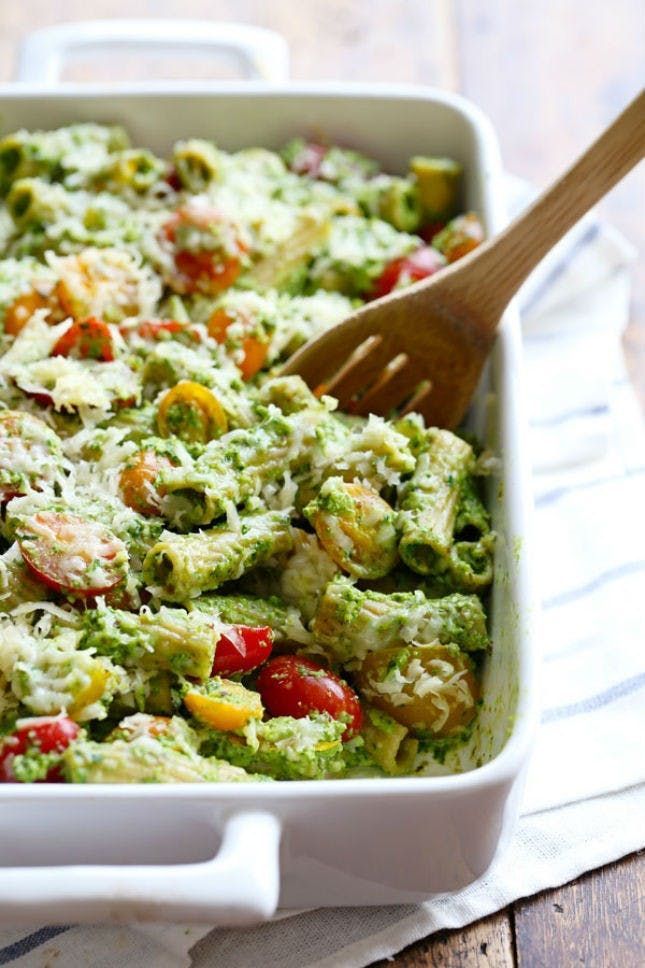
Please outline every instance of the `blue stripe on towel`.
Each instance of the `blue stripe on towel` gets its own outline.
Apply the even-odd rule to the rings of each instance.
[[[623,681],[603,692],[574,703],[546,710],[541,719],[542,725],[554,722],[584,713],[592,712],[617,700],[638,691],[645,686],[645,672],[635,677]]]
[[[542,507],[553,503],[569,494],[589,489],[607,484],[615,483],[624,479],[645,474],[645,466],[637,466],[639,467],[629,468],[619,474],[607,476],[602,478],[562,487],[546,492],[536,497],[535,501],[536,507]]]
[[[544,609],[561,606],[593,592],[606,583],[638,572],[645,569],[645,560],[628,562],[600,574],[596,578],[584,585],[561,593],[543,602]]]
[[[1,949],[0,950],[0,966],[6,965],[22,957],[61,934],[70,930],[70,926],[61,926],[57,927],[44,927]]]
[[[573,419],[587,417],[593,417],[603,415],[609,412],[609,407],[605,403],[584,408],[580,408],[561,413],[551,417],[534,419],[530,421],[531,426],[541,428],[554,427]]]

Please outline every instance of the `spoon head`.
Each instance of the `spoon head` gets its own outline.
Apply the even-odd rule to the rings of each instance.
[[[341,409],[360,414],[377,413],[385,416],[393,412],[421,412],[429,425],[454,428],[461,422],[475,391],[483,366],[494,338],[475,328],[458,312],[439,302],[430,308],[426,300],[416,299],[407,294],[405,298],[387,298],[365,305],[347,320],[306,344],[287,361],[282,370],[283,374],[299,374],[316,393],[328,393],[338,398]]]

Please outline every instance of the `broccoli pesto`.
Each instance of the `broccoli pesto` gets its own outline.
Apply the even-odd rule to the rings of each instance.
[[[137,144],[118,126],[85,123],[48,131],[17,131],[0,138],[0,537],[0,782],[137,783],[243,783],[411,775],[444,765],[477,729],[484,658],[492,647],[487,628],[487,594],[493,578],[494,535],[483,495],[481,460],[472,441],[426,424],[419,414],[357,417],[354,399],[343,414],[334,398],[281,371],[282,363],[307,341],[337,325],[361,304],[444,268],[483,240],[477,213],[463,211],[459,160],[418,154],[400,172],[389,172],[354,148],[293,138],[279,153],[256,147],[230,152],[203,138],[180,139],[166,159]]]

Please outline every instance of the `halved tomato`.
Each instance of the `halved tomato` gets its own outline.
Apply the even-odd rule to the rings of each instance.
[[[362,725],[362,711],[358,697],[348,684],[323,665],[310,659],[295,655],[282,655],[271,660],[262,668],[256,683],[264,705],[271,716],[291,716],[295,718],[302,718],[313,712],[325,712],[334,718],[347,722],[342,741],[347,741],[359,732]]]
[[[7,334],[15,336],[19,334],[33,314],[39,309],[47,308],[50,304],[49,300],[34,290],[32,290],[17,297],[15,301],[10,305],[6,312],[4,320],[4,330]]]
[[[160,434],[165,437],[176,436],[186,441],[205,443],[227,431],[228,425],[226,414],[214,393],[202,385],[191,381],[180,381],[176,386],[166,392],[160,402],[157,415],[157,425]]]
[[[15,782],[12,766],[14,758],[32,750],[45,754],[52,753],[62,753],[79,734],[79,726],[65,714],[56,716],[38,717],[20,720],[18,727],[14,732],[0,740],[0,782]],[[48,782],[55,782],[61,779],[58,767],[54,764],[43,779]]]
[[[409,255],[392,261],[386,266],[374,285],[370,298],[378,298],[388,294],[397,288],[431,276],[445,266],[445,259],[436,249],[430,246],[422,246]]]
[[[163,227],[164,235],[175,249],[174,258],[176,273],[169,281],[174,290],[180,293],[200,292],[206,295],[215,295],[233,285],[241,271],[241,259],[247,249],[234,225],[222,215],[220,211],[210,206],[183,206],[172,214]]]
[[[160,474],[173,466],[170,460],[166,457],[157,453],[153,450],[142,450],[135,455],[121,472],[119,480],[122,499],[126,505],[141,514],[148,516],[157,516],[161,514],[159,504],[160,492],[157,486]]]
[[[110,328],[107,323],[95,317],[90,317],[86,319],[73,322],[57,341],[52,350],[51,355],[80,359],[93,359],[105,362],[110,362],[114,360],[114,342]]]
[[[271,653],[273,645],[273,633],[270,627],[253,627],[241,625],[230,625],[222,632],[216,646],[216,651],[212,674],[226,677],[236,674],[251,671],[266,661]]]
[[[244,379],[249,380],[261,370],[266,361],[269,346],[254,336],[250,335],[242,339],[243,359],[239,365]],[[224,309],[215,309],[208,322],[208,333],[219,343],[225,343],[229,326],[235,321],[228,315]]]
[[[124,543],[103,525],[71,513],[51,511],[40,511],[20,523],[17,534],[18,545],[25,563],[34,576],[44,584],[56,591],[84,597],[104,594],[125,578],[128,562],[128,553]]]

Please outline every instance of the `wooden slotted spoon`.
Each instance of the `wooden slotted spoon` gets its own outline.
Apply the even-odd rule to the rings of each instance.
[[[367,303],[340,324],[306,344],[287,361],[281,372],[301,375],[311,388],[320,388],[338,398],[341,408],[357,413],[388,413],[393,409],[422,412],[429,424],[451,428],[461,421],[472,398],[484,364],[495,339],[496,328],[507,305],[527,276],[561,237],[645,155],[645,91],[640,94],[572,167],[501,233],[437,275]]]

